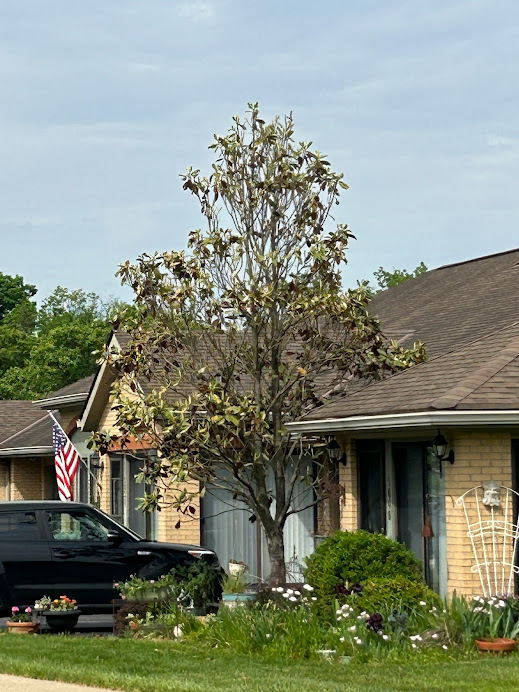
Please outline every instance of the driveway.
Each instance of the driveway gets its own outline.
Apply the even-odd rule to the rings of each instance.
[[[86,692],[89,690],[97,690],[101,692],[101,688],[85,687],[87,686],[66,683],[55,681],[40,680],[29,678],[0,674],[0,692]],[[103,687],[103,692],[116,692],[113,690],[109,690]]]

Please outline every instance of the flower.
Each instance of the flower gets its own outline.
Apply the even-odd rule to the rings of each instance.
[[[280,586],[275,589],[278,593],[282,593],[284,592],[284,588]]]
[[[421,606],[425,606],[427,605],[425,601],[420,601],[419,603]]]
[[[354,637],[354,641],[359,645],[363,644],[362,643],[362,640],[358,637]]]
[[[411,645],[413,649],[416,649],[417,647],[418,646],[414,643],[411,644],[413,645]]]
[[[19,612],[19,607],[15,606],[14,605],[11,609],[12,613],[14,614]]]
[[[355,631],[356,629],[356,625],[352,625],[354,626],[351,626],[347,629],[350,631]]]
[[[303,588],[308,591],[312,591],[314,590],[312,586],[308,584],[303,584]]]
[[[296,596],[300,596],[301,595],[299,591],[295,590],[297,591],[294,591],[294,593]]]
[[[432,636],[432,638],[436,640],[437,638],[438,640],[439,636],[437,633],[433,633]]]
[[[297,598],[295,596],[291,596],[290,595],[289,600],[293,602],[297,601]]]
[[[282,596],[285,598],[289,598],[289,596],[288,591],[287,593],[283,593]]]
[[[444,650],[448,650],[448,646],[444,644],[442,647]]]
[[[25,612],[30,614],[31,612],[32,614],[32,609],[30,606],[26,608],[25,611]]]
[[[317,601],[317,597],[313,596],[315,597],[311,597],[312,602],[313,601]]]
[[[287,592],[290,596],[291,595],[294,593],[292,589],[290,589],[290,588],[286,590],[286,594]]]
[[[340,642],[343,643],[345,641],[345,637],[343,636],[341,637],[340,638]]]
[[[390,637],[386,634],[382,634],[382,636],[383,640],[387,641],[389,638]]]
[[[264,636],[266,636],[266,639],[270,639],[272,635],[269,633],[268,633]]]

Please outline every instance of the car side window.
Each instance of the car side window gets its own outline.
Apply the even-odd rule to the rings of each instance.
[[[35,513],[33,512],[18,511],[14,512],[0,512],[0,541],[40,540],[40,536]]]
[[[46,512],[47,518],[53,539],[62,541],[64,540],[94,542],[108,542],[108,535],[110,530],[88,513],[76,512],[72,513],[67,511],[55,510]]]

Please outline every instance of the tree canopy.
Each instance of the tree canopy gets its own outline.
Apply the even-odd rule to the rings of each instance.
[[[119,304],[115,301],[103,302],[97,294],[57,287],[38,309],[35,302],[30,300],[36,293],[36,287],[24,284],[22,277],[10,277],[2,275],[0,279],[0,295],[8,296],[0,304],[7,307],[0,321],[0,399],[35,399],[93,373],[97,365],[95,352],[101,350],[110,332],[110,325]],[[2,286],[12,289],[2,292]]]
[[[189,233],[189,253],[174,251],[141,256],[135,264],[125,263],[120,269],[121,280],[133,288],[139,319],[127,325],[131,341],[121,352],[108,354],[108,359],[122,376],[115,388],[118,434],[122,438],[147,439],[159,453],[146,464],[145,475],[155,489],[144,498],[149,510],[168,497],[182,511],[193,512],[185,486],[177,491],[179,481],[191,478],[226,489],[249,508],[251,520],[259,519],[266,535],[274,582],[284,580],[283,528],[289,515],[301,509],[296,489],[302,481],[316,489],[316,502],[326,484],[326,461],[316,441],[311,463],[300,440],[288,435],[286,425],[341,391],[353,377],[379,378],[424,359],[424,349],[420,343],[408,351],[383,338],[378,320],[368,312],[369,294],[364,285],[345,292],[341,286],[341,270],[352,234],[344,223],[332,224],[331,212],[347,186],[325,157],[308,142],[295,141],[292,116],[267,123],[260,117],[257,104],[251,104],[245,120],[235,116],[231,129],[211,145],[216,158],[208,177],[191,167],[183,177],[183,187],[197,199],[207,228]],[[112,436],[98,435],[94,442],[100,451],[106,450]]]
[[[429,270],[423,261],[413,270],[409,271],[405,269],[395,269],[394,267],[392,271],[385,270],[381,265],[374,273],[375,278],[377,279],[378,288],[373,291],[384,290],[398,285],[423,274]]]

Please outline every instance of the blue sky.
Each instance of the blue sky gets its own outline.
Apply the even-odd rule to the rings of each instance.
[[[194,199],[181,189],[179,175],[190,165],[207,170],[212,159],[208,149],[213,133],[226,131],[234,114],[243,114],[248,101],[258,101],[266,118],[293,110],[298,139],[311,139],[350,183],[336,218],[349,224],[357,237],[351,248],[345,283],[369,277],[377,267],[413,267],[423,260],[430,267],[518,247],[519,180],[519,3],[515,0],[285,0],[93,0],[0,0],[0,267],[0,271],[20,274],[39,287],[41,299],[58,284],[126,297],[114,275],[118,263],[147,251],[184,248],[188,230],[202,223]]]

